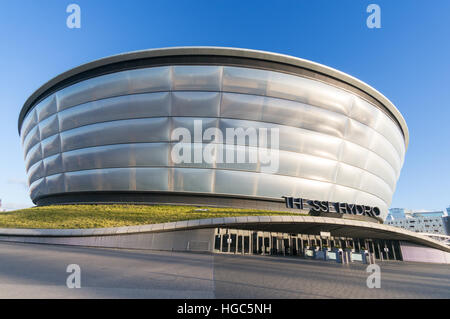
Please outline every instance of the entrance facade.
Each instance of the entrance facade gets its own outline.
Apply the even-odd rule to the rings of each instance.
[[[245,230],[224,228],[216,228],[214,236],[214,253],[266,255],[309,257],[308,251],[326,249],[333,252],[337,249],[349,250],[356,252],[367,250],[374,255],[376,260],[402,260],[400,245],[397,240],[390,240],[363,238],[335,237],[323,237],[319,235],[301,234]]]

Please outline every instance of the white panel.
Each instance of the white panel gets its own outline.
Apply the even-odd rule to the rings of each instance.
[[[254,173],[239,171],[216,170],[215,175],[215,187],[214,192],[220,194],[248,195],[256,196],[257,179],[258,173]]]
[[[99,168],[133,167],[148,166],[168,166],[168,144],[164,143],[138,143],[136,144],[126,144],[110,145],[86,148],[62,153],[66,171],[72,171]]]
[[[170,115],[170,93],[166,92],[153,93],[130,95],[123,96],[105,99],[87,103],[72,107],[63,111],[59,112],[58,116],[60,121],[60,126],[62,131],[94,123],[137,118],[156,117],[166,116]]]
[[[379,178],[369,173],[365,172],[362,176],[361,185],[361,190],[372,194],[382,199],[386,204],[390,201],[393,194],[392,190],[388,186],[388,185]]]
[[[35,181],[31,184],[29,188],[30,190],[30,197],[33,199],[37,197],[45,195],[47,193],[46,186],[45,178],[41,178],[41,179]]]
[[[69,107],[100,99],[116,96],[123,95],[130,93],[127,71],[124,71],[96,77],[69,86],[57,92],[58,106],[59,111],[63,110]]]
[[[211,117],[215,117],[219,116],[220,102],[220,93],[214,92],[189,92],[183,91],[181,92],[172,92],[172,116],[188,116]]]
[[[173,66],[173,90],[193,90],[216,91],[221,91],[221,86],[222,66],[198,66]]]
[[[171,91],[171,68],[173,67],[167,66],[159,67],[146,68],[134,70],[127,71],[127,76],[129,83],[129,87],[130,93],[158,92],[159,91]]]
[[[114,144],[144,142],[157,142],[168,141],[169,131],[169,118],[149,118],[147,119],[139,119],[125,120],[101,123],[84,126],[60,133],[61,136],[62,150],[65,151],[86,147]]]
[[[270,72],[262,70],[234,67],[227,67],[229,66],[223,68],[223,82],[222,87],[223,91],[228,92],[245,93],[249,94],[264,95],[266,94],[268,77]]]
[[[63,164],[61,154],[57,154],[52,156],[48,157],[43,160],[44,164],[45,171],[45,175],[48,176],[58,173],[62,173],[64,170],[63,168]]]
[[[344,141],[342,150],[340,160],[341,161],[348,164],[364,169],[366,166],[367,159],[370,152],[369,150],[358,145],[350,142]]]
[[[321,82],[309,79],[277,72],[270,72],[267,93],[268,96],[277,97],[293,100],[327,109],[342,114],[348,114],[353,102],[353,98],[352,94],[340,89]]]
[[[56,134],[59,133],[59,127],[58,116],[59,115],[55,114],[40,122],[39,125],[40,136],[40,140],[42,140],[48,137]]]
[[[168,190],[168,170],[165,168],[110,168],[108,169],[102,169],[71,172],[65,173],[65,179],[67,191],[71,192],[84,191],[130,191],[134,190],[145,191],[161,191]]]
[[[265,97],[254,95],[246,94],[224,93],[222,94],[221,113],[221,117],[230,118],[253,120],[262,120],[262,113]]]
[[[214,170],[208,169],[182,168],[174,168],[173,171],[173,191],[186,192],[194,192],[209,193],[213,191]]]
[[[54,174],[56,175],[48,176],[46,178],[46,183],[47,193],[50,194],[63,193],[66,191],[64,179],[64,174]]]
[[[356,189],[336,184],[332,186],[332,192],[330,198],[329,196],[329,201],[336,202],[345,202],[351,204],[352,204],[356,203],[356,198],[359,191]]]
[[[32,147],[39,143],[40,139],[39,125],[36,125],[28,134],[25,139],[23,143],[23,145],[24,153],[27,154]]]
[[[27,172],[31,166],[43,158],[43,156],[40,143],[39,143],[32,147],[26,155],[25,158],[25,165]]]
[[[296,196],[295,192],[295,188],[297,179],[293,177],[276,175],[266,174],[258,174],[257,185],[257,191],[256,195],[261,197],[280,198],[283,196]]]
[[[366,101],[360,98],[355,97],[354,103],[350,113],[350,117],[370,127],[375,127],[375,125],[378,121],[380,116],[382,116],[382,111],[373,105]]]
[[[22,124],[21,131],[21,140],[23,146],[24,141],[26,138],[28,133],[36,126],[37,122],[37,117],[35,109],[33,109],[29,111],[29,112],[25,117]]]
[[[296,196],[316,200],[327,200],[329,198],[334,184],[318,181],[297,178],[295,181],[295,192]]]
[[[41,178],[45,177],[44,165],[42,161],[42,160],[32,165],[28,171],[28,185],[32,184],[35,181]]]
[[[374,153],[369,153],[366,165],[366,170],[380,177],[394,190],[396,184],[397,178],[397,174],[389,164],[384,160]]]
[[[215,163],[216,145],[212,144],[207,150],[205,150],[206,144],[198,143],[175,143],[170,145],[170,150],[169,157],[172,166],[181,167],[209,168],[215,167]],[[212,148],[211,152],[213,156],[210,160],[209,158],[204,156],[209,150],[209,148]]]
[[[57,105],[56,96],[57,95],[53,94],[48,97],[35,106],[37,115],[37,118],[39,122],[47,118],[51,115],[56,113],[57,111]]]
[[[50,156],[61,152],[60,138],[58,133],[58,135],[54,135],[42,141],[41,144],[43,155],[44,159],[45,158]]]
[[[361,182],[362,176],[363,176],[365,172],[361,169],[354,166],[348,165],[344,163],[339,163],[338,169],[336,177],[336,184],[354,188],[356,189],[360,189]]]

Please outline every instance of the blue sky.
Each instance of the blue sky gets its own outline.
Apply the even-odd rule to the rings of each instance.
[[[368,83],[388,97],[404,115],[410,130],[410,144],[391,207],[403,207],[415,209],[432,208],[445,209],[450,203],[450,12],[450,0],[423,1],[419,0],[374,0],[242,1],[226,0],[154,1],[48,0],[44,1],[2,0],[0,4],[0,134],[2,155],[0,159],[0,195],[6,208],[30,207],[22,152],[17,131],[17,117],[24,102],[33,91],[54,76],[78,65],[106,56],[128,51],[159,47],[197,45],[240,47],[278,52],[304,58],[336,68]],[[66,8],[71,2],[81,6],[81,29],[67,29],[66,24]],[[366,8],[371,2],[381,6],[381,29],[369,29],[366,25]]]

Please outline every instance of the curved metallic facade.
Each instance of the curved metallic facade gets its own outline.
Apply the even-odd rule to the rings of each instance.
[[[117,71],[112,70],[106,74],[82,78],[52,92],[30,107],[20,124],[20,129],[32,200],[39,203],[39,199],[54,195],[84,192],[173,192],[191,194],[209,194],[253,198],[278,199],[282,196],[299,196],[305,198],[353,203],[380,207],[383,219],[387,213],[405,155],[407,135],[403,118],[399,119],[361,95],[335,84],[297,74],[249,65],[227,65],[226,61],[201,64],[202,51],[198,49],[196,64],[170,64],[170,56],[164,64]],[[222,163],[176,164],[171,160],[171,149],[180,141],[171,139],[171,134],[176,127],[187,127],[194,136],[193,123],[201,118],[204,127],[229,128],[279,128],[279,170],[275,174],[262,173],[260,163],[239,165]],[[194,148],[206,146],[201,141],[194,144]]]

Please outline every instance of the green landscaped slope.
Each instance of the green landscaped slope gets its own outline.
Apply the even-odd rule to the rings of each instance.
[[[159,205],[155,206],[135,205],[57,205],[53,206],[37,207],[32,208],[0,213],[0,228],[42,228],[51,229],[88,228],[100,228],[150,224],[205,218],[272,215],[299,215],[294,213],[261,210],[223,208],[198,207],[186,206],[165,206]]]

